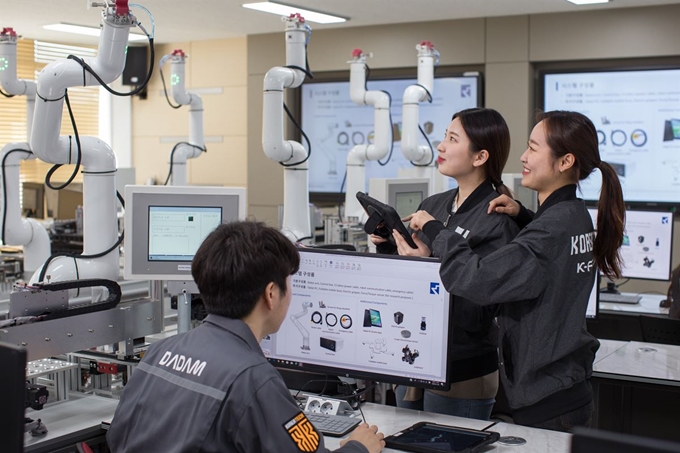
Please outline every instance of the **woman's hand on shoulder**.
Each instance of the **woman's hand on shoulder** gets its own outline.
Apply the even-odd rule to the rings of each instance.
[[[512,217],[516,217],[520,211],[520,207],[519,203],[510,197],[506,195],[501,195],[494,199],[489,203],[488,214],[497,213],[506,214]]]

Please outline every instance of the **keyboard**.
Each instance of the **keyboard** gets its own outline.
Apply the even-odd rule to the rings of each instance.
[[[621,303],[626,304],[635,304],[639,303],[642,297],[637,295],[629,295],[610,293],[600,293],[599,298],[599,302]]]
[[[305,414],[319,432],[325,435],[333,437],[341,437],[353,430],[356,426],[362,422],[361,418],[357,418],[345,416],[341,416],[312,412],[305,412]]]

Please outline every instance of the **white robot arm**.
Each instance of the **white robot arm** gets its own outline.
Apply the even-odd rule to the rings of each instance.
[[[187,160],[200,156],[205,149],[203,119],[203,106],[201,97],[196,93],[185,91],[185,62],[187,55],[180,49],[176,49],[169,55],[164,56],[161,60],[160,67],[166,59],[170,59],[172,69],[170,82],[173,98],[178,105],[189,105],[190,118],[189,131],[189,143],[179,142],[171,153],[169,158],[171,170],[172,185],[179,186],[187,185]]]
[[[299,142],[284,139],[284,88],[295,88],[301,85],[305,78],[306,58],[306,36],[311,30],[299,13],[284,19],[286,23],[286,67],[274,67],[267,72],[264,79],[262,141],[263,149],[268,158],[284,165],[284,207],[282,232],[292,241],[299,241],[311,237],[308,184],[308,167],[305,150]]]
[[[432,101],[435,58],[439,55],[430,41],[422,41],[416,48],[418,52],[417,83],[406,88],[403,95],[402,134],[401,144],[403,155],[416,166],[423,167],[417,176],[433,179],[435,174],[434,167],[435,160],[434,155],[435,151],[428,146],[418,146],[419,128],[419,103]],[[431,184],[434,188],[434,180]]]
[[[27,142],[6,144],[0,152],[1,172],[2,207],[0,233],[4,245],[24,245],[24,271],[32,274],[50,256],[51,248],[49,236],[45,228],[33,219],[22,219],[19,202],[20,182],[20,165],[21,161],[35,158]],[[34,81],[17,79],[17,66],[16,62],[17,48],[17,35],[12,28],[3,28],[0,35],[0,84],[6,93],[13,96],[26,96],[26,113],[27,135],[31,134],[36,93],[36,85]]]
[[[306,350],[310,350],[309,332],[302,325],[299,320],[300,318],[305,317],[308,313],[308,309],[314,305],[310,302],[303,302],[303,311],[296,314],[290,315],[290,319],[295,325],[303,336],[303,344],[300,349]]]
[[[118,239],[115,180],[116,158],[110,146],[95,137],[80,137],[79,143],[70,136],[60,136],[60,131],[64,98],[67,88],[75,86],[99,85],[99,81],[77,61],[71,58],[58,60],[46,66],[39,75],[34,123],[30,141],[33,152],[43,161],[56,164],[66,164],[81,160],[84,176],[83,194],[84,248],[83,252],[85,256],[99,255],[108,250],[103,256],[87,259],[55,258],[44,271],[35,273],[31,279],[31,283],[38,281],[41,274],[50,276],[50,281],[73,280],[80,278],[104,278],[115,281],[119,278],[119,254],[115,245]],[[130,28],[138,21],[129,12],[127,0],[116,0],[116,6],[107,6],[102,15],[103,19],[97,57],[82,59],[100,78],[104,83],[108,83],[120,76],[125,64],[125,53]]]
[[[347,217],[365,218],[365,214],[360,204],[356,198],[356,192],[365,190],[365,162],[379,160],[387,155],[391,147],[390,132],[391,125],[390,112],[391,99],[388,93],[378,90],[366,91],[366,55],[359,49],[354,49],[353,54],[353,60],[349,62],[351,67],[350,72],[350,97],[355,104],[374,106],[374,144],[355,145],[350,151],[347,157],[347,187],[345,201],[345,213]]]

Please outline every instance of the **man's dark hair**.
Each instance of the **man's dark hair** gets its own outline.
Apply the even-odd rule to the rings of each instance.
[[[192,275],[199,289],[207,312],[235,319],[241,319],[250,314],[270,282],[275,283],[284,294],[289,289],[285,286],[287,277],[297,272],[299,267],[299,254],[295,246],[276,229],[268,227],[263,223],[250,221],[240,221],[220,225],[206,237],[196,253],[192,263]]]

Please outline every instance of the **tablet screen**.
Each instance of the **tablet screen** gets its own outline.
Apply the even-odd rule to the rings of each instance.
[[[419,423],[386,439],[387,446],[393,448],[400,448],[408,451],[431,452],[474,452],[477,448],[494,442],[498,437],[497,433],[472,430],[428,423]]]

